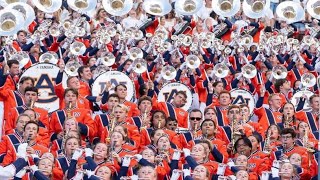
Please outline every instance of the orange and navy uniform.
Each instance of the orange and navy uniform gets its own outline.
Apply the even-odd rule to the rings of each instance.
[[[266,131],[270,125],[275,124],[281,123],[282,121],[282,117],[283,117],[282,113],[281,113],[277,111],[273,111],[270,109],[265,108],[263,107],[259,107],[261,108],[256,108],[254,109],[254,113],[258,116],[259,120],[258,123],[260,124],[264,131]]]
[[[127,106],[128,110],[129,110],[127,116],[130,117],[136,116],[140,115],[140,111],[138,109],[137,105],[134,103],[129,101],[125,101],[121,104],[125,104],[123,105]],[[107,111],[108,111],[108,106],[106,102],[104,105],[103,103],[100,107],[102,110]]]
[[[255,158],[251,156],[249,156],[248,159],[248,166],[247,164],[249,171],[254,172],[259,175],[263,175],[262,174],[263,171],[267,171],[269,168],[268,164],[268,160],[267,159],[263,159]]]
[[[109,117],[110,118],[108,113],[104,113],[106,114],[100,114],[96,115],[94,119],[96,131],[97,133],[96,137],[97,136],[99,142],[104,142],[103,139],[104,137],[108,137],[109,132],[108,131],[110,121]],[[96,141],[95,139],[94,141]]]
[[[14,145],[17,145],[24,141],[22,137],[18,132],[14,131],[12,134],[9,134],[2,137],[2,141],[0,143],[0,162],[3,162],[4,157],[8,154],[7,153],[12,151],[16,152],[16,148],[14,148]]]
[[[177,120],[178,124],[178,127],[188,128],[188,113],[184,109],[176,107],[172,104],[167,102],[160,102],[154,101],[153,105],[153,109],[156,110],[161,110],[165,112],[167,116],[168,116]]]
[[[141,139],[140,149],[150,144],[152,144],[151,135],[152,131],[154,131],[154,129],[153,128],[149,128],[145,129],[143,128],[140,133]],[[164,131],[168,136],[169,140],[171,143],[171,145],[175,144],[174,145],[179,148],[182,147],[180,141],[179,136],[174,132],[170,130],[164,129]]]
[[[10,109],[8,119],[6,119],[5,129],[5,133],[7,134],[12,133],[9,131],[11,131],[16,127],[16,123],[18,116],[24,112],[28,107],[24,105],[22,106],[20,106]],[[49,129],[49,120],[48,111],[45,110],[45,109],[37,107],[34,107],[33,109],[38,117],[39,121],[43,124],[45,128]]]
[[[75,109],[70,110],[71,116],[75,118],[77,122],[80,129],[80,131],[83,140],[87,137],[92,138],[94,137],[96,132],[95,127],[94,121],[91,117],[91,113],[90,110],[86,109],[75,108]],[[51,141],[52,141],[57,138],[58,137],[56,137],[58,133],[62,132],[64,123],[67,119],[67,114],[69,113],[65,110],[59,110],[52,113],[50,121],[50,126],[49,130],[51,135]]]
[[[319,129],[319,119],[317,114],[313,114],[312,112],[306,112],[302,110],[301,110],[297,112],[296,113],[295,115],[298,120],[302,121],[307,123],[311,129],[312,132],[318,131]]]
[[[181,145],[184,148],[189,148],[190,144],[189,146],[189,142],[196,138],[196,137],[193,136],[197,135],[195,136],[200,137],[202,135],[202,131],[201,130],[197,130],[196,132],[193,131],[192,133],[191,131],[179,134],[179,137]]]
[[[24,99],[24,95],[23,95],[18,91],[16,89],[16,91],[0,88],[0,97],[2,97],[4,101],[4,116],[5,122],[7,118],[8,119],[10,109],[14,108],[15,107],[21,106],[25,104]]]

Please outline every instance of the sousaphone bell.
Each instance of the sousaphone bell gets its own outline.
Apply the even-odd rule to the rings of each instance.
[[[272,74],[275,79],[284,79],[286,78],[288,73],[286,67],[285,67],[282,65],[277,65],[275,66],[274,66],[272,70]]]
[[[113,53],[109,52],[105,54],[103,54],[100,58],[100,62],[105,66],[112,66],[114,64],[115,60],[115,55],[114,57]]]
[[[84,43],[76,41],[74,42],[70,45],[70,51],[73,55],[77,56],[79,55],[83,55],[85,53],[86,49],[85,45],[84,44]]]
[[[68,6],[72,9],[78,12],[87,12],[91,11],[95,9],[97,4],[97,0],[67,0]]]
[[[41,11],[47,13],[53,13],[59,10],[62,4],[62,0],[32,0],[33,4]]]
[[[235,15],[240,9],[240,0],[216,0],[212,2],[212,7],[215,13],[221,16],[226,17],[230,17]]]
[[[33,8],[28,4],[20,2],[15,2],[17,3],[12,3],[7,6],[6,8],[13,9],[14,9],[22,13],[24,18],[24,22],[25,21],[23,26],[26,27],[28,26],[34,21],[35,17],[35,13]]]
[[[23,26],[24,25],[24,21],[22,17],[23,17],[23,14],[16,10],[12,9],[2,9],[4,10],[0,10],[0,36],[8,36],[16,34]]]
[[[199,67],[201,62],[200,63],[200,59],[195,55],[188,55],[186,58],[186,66],[190,68],[191,69],[195,69]]]
[[[219,63],[215,65],[213,69],[213,72],[216,77],[220,78],[224,78],[228,75],[229,71],[229,69],[226,65],[222,63]]]
[[[161,71],[161,74],[164,79],[169,81],[174,79],[176,76],[177,72],[175,68],[172,66],[168,65],[164,67],[163,67]]]
[[[316,19],[320,19],[320,0],[308,0],[307,3],[306,7],[307,11],[310,15],[311,16]]]
[[[129,50],[129,55],[130,57],[129,58],[133,60],[137,59],[138,58],[143,58],[143,53],[141,49],[136,47],[134,47]]]
[[[65,71],[67,75],[72,76],[77,76],[78,74],[78,70],[81,65],[80,65],[78,61],[74,60],[69,60],[71,61],[68,61],[65,67]]]
[[[241,69],[243,76],[244,77],[248,79],[250,79],[254,78],[257,74],[257,70],[255,66],[251,64],[248,64],[244,65]]]
[[[203,5],[203,1],[201,0],[176,0],[175,3],[175,12],[176,12],[181,15],[192,15],[198,12]]]
[[[58,63],[58,59],[59,59],[57,54],[54,52],[49,52],[51,51],[47,52],[43,54],[39,57],[39,62],[42,63],[47,63],[56,64]]]
[[[28,0],[0,0],[0,6],[5,7],[9,5],[10,4],[19,2],[24,3],[28,2],[26,1]]]
[[[133,5],[133,0],[102,0],[102,4],[105,10],[110,14],[114,16],[122,16],[126,14],[132,9]]]
[[[286,21],[289,24],[300,21],[305,19],[305,14],[304,10],[300,4],[300,2],[289,1],[285,1],[283,2],[282,2],[277,6],[276,11],[277,16],[282,20]]]
[[[264,17],[266,13],[270,6],[270,0],[244,0],[242,5],[244,14],[250,18],[256,19],[259,18]]]
[[[19,63],[19,69],[21,69],[28,63],[30,58],[29,57],[28,53],[27,53],[24,51],[21,51],[17,52],[8,59],[11,60],[17,60]]]
[[[163,16],[169,13],[172,9],[171,5],[168,0],[145,0],[142,5],[143,5],[143,9],[148,13],[152,15],[159,16]]]
[[[138,58],[134,60],[132,65],[133,69],[133,71],[139,74],[143,73],[143,72],[147,71],[147,64],[145,60],[141,58]]]
[[[313,87],[316,83],[316,77],[311,73],[304,73],[301,77],[301,83],[303,86],[308,88]]]

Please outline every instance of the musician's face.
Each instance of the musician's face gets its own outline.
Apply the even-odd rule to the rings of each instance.
[[[124,111],[121,107],[118,107],[114,108],[114,114],[117,119],[117,120],[121,121],[125,119],[126,119],[127,114],[125,110]]]
[[[107,157],[108,149],[107,145],[103,143],[98,143],[95,148],[93,152],[94,152],[94,157],[98,159],[103,159]]]
[[[52,174],[53,165],[53,161],[50,161],[52,160],[46,158],[44,159],[42,158],[39,162],[38,166],[39,170],[46,176],[50,176],[48,175]]]
[[[157,129],[155,133],[153,138],[152,136],[151,138],[154,143],[155,144],[161,136],[166,135],[166,134],[162,129],[158,129],[158,131]]]
[[[177,107],[181,107],[182,106],[186,103],[186,99],[184,95],[180,94],[176,94],[173,100],[173,102]]]
[[[76,149],[80,147],[80,145],[77,139],[75,138],[70,138],[66,143],[65,147],[66,151],[66,155],[69,156],[71,156],[74,152]]]
[[[218,94],[224,89],[223,83],[219,83],[214,87],[213,88],[215,93]]]
[[[195,126],[197,130],[200,126],[200,123],[202,119],[202,113],[200,112],[191,112],[189,115],[190,124],[192,129],[195,129]]]
[[[148,166],[144,166],[140,168],[138,172],[138,177],[142,179],[148,179],[153,180],[157,179],[156,176],[155,168],[154,170],[152,167]]]
[[[36,102],[38,99],[38,94],[36,92],[30,91],[26,91],[24,96],[27,103],[31,103],[31,101]]]
[[[96,171],[96,175],[100,177],[100,179],[104,180],[108,180],[111,179],[111,170],[106,166],[102,166]]]
[[[24,44],[25,42],[26,44],[26,36],[24,32],[20,32],[18,35],[17,39],[19,42]]]
[[[118,86],[116,92],[116,93],[120,98],[121,99],[125,99],[125,98],[127,95],[127,88],[126,88],[122,86]]]
[[[289,148],[294,144],[294,140],[291,134],[290,133],[288,134],[282,134],[281,137],[281,141],[283,146],[287,148]]]
[[[24,139],[28,139],[28,138],[32,140],[34,140],[36,137],[38,133],[38,127],[37,125],[32,123],[33,124],[27,124],[25,128],[24,137]]]
[[[24,129],[25,124],[31,120],[30,117],[24,116],[20,116],[18,120],[17,121],[16,128],[18,132],[23,132],[23,127]]]
[[[142,151],[142,157],[151,163],[154,163],[155,161],[155,155],[154,151],[153,151],[150,149],[146,149]]]
[[[290,90],[291,89],[291,85],[290,81],[286,81],[283,85],[283,89],[286,90]]]
[[[114,106],[118,105],[119,103],[119,99],[115,97],[110,97],[108,100],[107,105],[108,103],[108,109],[112,110]]]
[[[205,160],[205,159],[207,156],[207,154],[203,145],[199,144],[196,144],[196,145],[192,147],[191,156],[197,161],[201,161]]]
[[[237,149],[237,153],[243,155],[249,156],[251,154],[251,150],[250,146],[245,143],[243,139],[239,140],[239,141],[236,148]]]
[[[283,177],[292,177],[293,173],[293,165],[289,163],[284,163],[281,167],[279,171],[284,173],[280,174],[282,178]]]
[[[41,157],[41,159],[48,159],[52,162],[54,162],[54,157],[52,153],[48,152],[46,153],[44,153]]]
[[[44,18],[44,14],[45,16],[44,12],[43,12],[39,10],[37,12],[37,18]]]
[[[23,91],[28,87],[33,87],[33,84],[31,80],[27,80],[22,83],[20,83],[21,88]]]
[[[85,80],[90,80],[92,78],[92,74],[90,68],[88,67],[89,68],[84,68],[82,73],[80,73],[81,77]]]
[[[107,12],[104,10],[100,10],[99,15],[99,17],[103,17],[103,18],[107,17]]]
[[[75,95],[72,91],[68,91],[65,95],[65,102],[67,105],[70,101],[72,104],[76,103],[77,98],[76,93]]]
[[[281,99],[279,95],[275,95],[270,99],[269,103],[271,107],[272,105],[274,109],[279,109],[281,106]]]
[[[205,121],[202,125],[202,132],[203,134],[212,135],[215,133],[215,126],[214,122],[210,121]]]
[[[124,137],[127,137],[127,133],[125,132],[124,127],[120,126],[116,126],[114,129],[114,131],[121,133]]]
[[[209,109],[204,116],[204,119],[209,119],[215,121],[216,121],[217,117],[215,111],[213,109]]]
[[[155,128],[156,128],[160,127],[158,128],[164,127],[166,122],[165,118],[165,114],[164,114],[161,112],[156,112],[155,114],[154,112],[152,123]]]
[[[76,89],[79,89],[80,87],[80,82],[78,78],[76,77],[73,78],[68,81],[68,87]]]
[[[151,111],[152,105],[150,101],[148,100],[144,100],[140,103],[139,108],[142,113],[149,113]]]
[[[272,131],[270,133],[272,134],[270,134],[272,139],[278,139],[279,135],[279,132],[277,127],[273,125],[269,128],[268,132],[269,131]]]
[[[287,117],[293,117],[295,112],[294,110],[294,106],[292,104],[288,103],[286,104],[285,104],[283,109],[283,113],[285,116],[285,117],[289,116]]]
[[[194,170],[192,177],[194,180],[206,180],[208,179],[207,174],[207,170],[204,166],[200,165],[198,165]]]
[[[251,142],[252,146],[252,151],[254,151],[258,149],[260,145],[259,144],[258,140],[253,136],[249,136],[248,138]]]
[[[289,159],[290,163],[294,165],[301,166],[301,161],[302,163],[301,156],[299,154],[295,153],[291,155]]]
[[[19,66],[18,64],[12,64],[11,68],[9,69],[9,73],[13,75],[18,75],[20,73]]]
[[[246,170],[246,169],[248,162],[247,163],[248,160],[246,156],[244,155],[239,155],[236,159],[235,163],[236,165],[240,165],[239,168],[241,170]]]
[[[311,106],[313,110],[318,110],[319,108],[319,97],[314,97],[310,103],[310,107]]]
[[[114,142],[114,146],[121,146],[123,143],[123,135],[122,134],[118,132],[114,132],[111,136],[112,141]]]
[[[67,119],[65,122],[64,128],[67,132],[71,130],[77,130],[77,123],[75,119],[73,118],[69,118],[71,119]]]
[[[23,113],[27,115],[31,118],[32,121],[37,121],[37,114],[32,110],[27,110]]]
[[[230,121],[234,119],[235,119],[236,123],[237,121],[238,123],[241,118],[240,113],[240,109],[238,108],[233,108],[229,110],[227,116]]]
[[[237,171],[236,178],[238,180],[249,180],[249,176],[247,171],[243,170],[242,170],[238,172]]]
[[[167,150],[170,148],[170,142],[167,136],[163,136],[159,138],[157,143],[157,147],[158,149]]]
[[[227,93],[222,93],[224,94],[220,94],[219,98],[219,102],[221,106],[228,106],[231,102],[231,98],[229,94]]]
[[[299,123],[298,129],[299,133],[304,134],[307,129],[310,133],[309,128],[309,127],[307,123],[303,122]]]

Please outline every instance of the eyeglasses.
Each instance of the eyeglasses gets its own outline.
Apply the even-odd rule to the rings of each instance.
[[[189,117],[191,118],[189,119],[194,121],[195,120],[199,121],[203,118],[197,117]]]
[[[289,139],[293,137],[291,136],[281,136],[281,138],[285,139]]]

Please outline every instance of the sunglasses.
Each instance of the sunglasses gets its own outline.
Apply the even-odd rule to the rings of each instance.
[[[203,118],[197,117],[190,117],[190,120],[195,120],[199,121]]]

